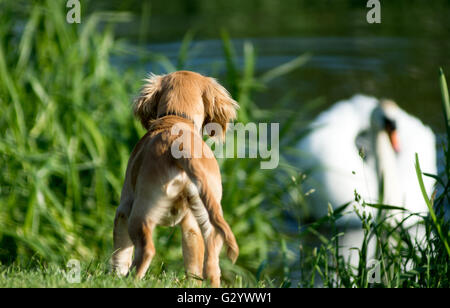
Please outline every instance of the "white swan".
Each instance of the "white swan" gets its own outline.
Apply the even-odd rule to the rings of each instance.
[[[318,116],[312,125],[313,131],[301,141],[299,147],[305,154],[302,166],[310,171],[310,177],[308,185],[315,189],[312,212],[315,217],[321,217],[327,213],[328,201],[335,208],[353,200],[356,192],[368,203],[378,203],[380,183],[384,182],[384,196],[383,203],[403,207],[412,212],[428,213],[418,182],[415,169],[415,153],[418,153],[422,171],[433,174],[437,174],[435,136],[430,128],[423,125],[421,121],[408,114],[391,101],[380,101],[375,98],[362,95],[356,95],[350,99],[339,102]],[[433,190],[434,180],[424,176],[425,187],[429,196]],[[345,221],[352,224],[360,223],[355,214]],[[406,222],[413,223],[418,219],[411,218]],[[401,218],[398,213],[394,216],[397,220]],[[364,151],[364,159],[360,156]]]

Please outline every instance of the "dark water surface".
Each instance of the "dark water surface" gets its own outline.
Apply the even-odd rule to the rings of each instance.
[[[291,106],[295,108],[314,98],[321,97],[326,101],[325,108],[338,100],[360,93],[391,98],[397,101],[401,107],[420,118],[437,132],[443,132],[443,119],[437,69],[442,66],[450,77],[450,1],[439,0],[421,1],[382,1],[382,24],[368,24],[366,20],[366,1],[338,0],[334,1],[270,0],[226,0],[209,1],[205,0],[139,1],[90,1],[86,9],[90,12],[97,10],[130,11],[135,15],[130,23],[120,25],[116,30],[119,36],[165,56],[176,62],[182,39],[188,30],[195,31],[195,39],[191,46],[186,68],[209,74],[220,75],[225,69],[222,44],[220,40],[220,32],[224,29],[229,32],[238,53],[238,63],[242,61],[243,42],[249,41],[254,45],[257,56],[256,70],[263,72],[307,52],[312,54],[311,60],[302,68],[270,83],[269,89],[254,98],[260,106],[269,106],[277,103],[287,92],[291,93]],[[158,70],[149,64],[146,70]]]

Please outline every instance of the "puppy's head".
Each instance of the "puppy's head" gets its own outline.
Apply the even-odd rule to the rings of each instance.
[[[210,123],[217,123],[222,128],[222,135],[217,137],[224,138],[228,122],[236,118],[236,110],[238,106],[237,102],[233,100],[227,90],[214,79],[209,77],[203,76],[197,73],[186,71],[179,71],[165,75],[151,75],[145,80],[145,84],[141,91],[140,95],[135,102],[134,107],[134,114],[140,121],[145,128],[148,129],[152,121],[167,114],[176,114],[191,119],[197,128],[201,129],[206,125]]]

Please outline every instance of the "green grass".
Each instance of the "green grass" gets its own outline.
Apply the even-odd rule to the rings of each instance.
[[[132,276],[120,278],[110,272],[108,267],[102,264],[93,263],[81,268],[80,280],[74,282],[71,278],[70,268],[56,266],[55,263],[49,266],[35,265],[31,267],[17,266],[0,267],[0,288],[156,288],[189,288],[210,287],[208,284],[194,279],[187,279],[184,273],[171,271],[169,272],[163,272],[157,275],[153,273],[148,275],[141,280],[137,280]],[[227,288],[229,287],[238,288],[247,287],[238,276],[234,282],[224,284],[221,286]],[[264,288],[274,286],[269,282],[262,281],[250,287]]]
[[[114,25],[135,18],[126,13],[94,13],[84,16],[82,25],[68,25],[65,20],[65,1],[1,2],[2,20],[0,27],[0,186],[0,287],[72,287],[65,278],[67,259],[80,259],[82,271],[80,287],[180,287],[193,286],[193,281],[185,279],[182,263],[180,231],[176,228],[157,228],[155,236],[156,256],[146,278],[140,283],[131,278],[120,279],[109,273],[109,261],[112,251],[112,230],[114,213],[119,199],[127,162],[131,150],[144,131],[132,117],[131,102],[138,92],[146,72],[141,69],[144,63],[158,64],[160,74],[184,68],[194,36],[189,31],[183,40],[177,62],[173,63],[163,55],[153,53],[141,47],[133,47],[114,37]],[[306,131],[309,110],[319,104],[320,100],[309,103],[294,111],[287,107],[294,98],[289,94],[270,110],[258,108],[254,101],[255,93],[268,90],[273,80],[298,68],[309,58],[306,54],[270,71],[259,74],[255,72],[257,59],[251,42],[243,44],[243,66],[237,65],[236,51],[225,29],[221,34],[226,64],[226,76],[217,76],[240,104],[239,122],[280,122],[280,167],[276,170],[260,170],[260,159],[219,159],[224,185],[223,209],[240,245],[241,253],[236,265],[232,265],[224,257],[221,261],[224,285],[238,287],[259,287],[314,286],[318,283],[328,287],[372,287],[367,282],[366,241],[361,244],[359,268],[353,268],[337,252],[340,235],[334,223],[344,211],[336,210],[317,222],[306,224],[308,196],[301,188],[305,176],[289,162],[288,156],[300,155],[294,148]],[[402,226],[394,226],[361,215],[367,238],[377,235],[383,280],[379,287],[449,287],[448,228],[437,215],[423,218],[427,233],[427,245],[417,245]],[[448,201],[448,167],[445,175],[438,175],[439,182],[444,188],[443,194],[427,200],[432,207]],[[131,54],[139,58],[138,64],[119,69],[112,61]],[[299,232],[285,232],[286,217],[294,217],[301,226]],[[149,11],[144,9],[140,20],[145,20]],[[140,38],[146,37],[144,24]],[[22,29],[20,20],[27,21]],[[445,82],[441,82],[444,94]]]

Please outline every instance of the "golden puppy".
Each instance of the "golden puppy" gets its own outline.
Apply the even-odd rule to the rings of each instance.
[[[136,268],[137,278],[143,278],[155,253],[152,234],[156,225],[170,226],[181,225],[182,233],[182,247],[185,266],[187,273],[208,279],[214,287],[220,286],[219,255],[224,241],[228,248],[227,255],[233,262],[237,259],[239,251],[234,235],[222,214],[221,203],[222,191],[220,170],[211,150],[202,140],[202,129],[209,123],[218,123],[224,135],[228,122],[236,117],[237,104],[230,96],[226,90],[213,79],[193,72],[181,71],[162,76],[152,75],[148,78],[134,107],[134,113],[148,131],[135,147],[129,160],[120,202],[114,222],[114,251],[112,259],[113,268],[121,275],[126,275],[131,268]],[[186,155],[176,158],[173,154],[173,149],[179,149]],[[200,144],[203,155],[194,155],[194,148]],[[181,135],[189,141],[174,145],[179,139]],[[132,263],[133,248],[135,248],[134,259]],[[178,125],[183,129],[173,130]]]

